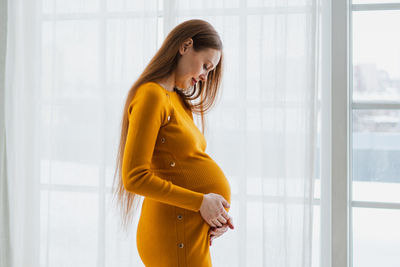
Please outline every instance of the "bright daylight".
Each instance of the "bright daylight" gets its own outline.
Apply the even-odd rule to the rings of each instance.
[[[0,0],[0,267],[381,267],[400,267],[400,0]]]

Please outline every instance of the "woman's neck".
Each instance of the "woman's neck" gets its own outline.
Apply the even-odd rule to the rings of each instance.
[[[157,82],[167,90],[171,92],[175,91],[174,90],[175,84],[175,76],[176,75],[172,74],[170,76],[161,80],[157,81]]]

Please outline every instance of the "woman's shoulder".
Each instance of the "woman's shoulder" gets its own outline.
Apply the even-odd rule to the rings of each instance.
[[[136,93],[137,94],[148,97],[154,98],[158,100],[166,100],[167,98],[166,99],[165,89],[155,82],[146,82],[138,86]]]
[[[162,86],[155,82],[150,81],[148,82],[142,83],[142,84],[138,86],[138,90],[144,88],[147,90],[151,90],[156,92],[159,93],[163,93],[165,90]]]
[[[150,105],[154,109],[165,110],[168,105],[168,99],[163,90],[157,83],[151,82],[145,82],[147,83],[140,84],[137,88],[131,101],[128,108],[129,115],[134,105],[138,109],[147,109]]]

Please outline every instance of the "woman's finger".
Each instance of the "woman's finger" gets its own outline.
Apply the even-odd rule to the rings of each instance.
[[[227,225],[232,229],[234,229],[233,220],[233,219],[234,218],[230,217],[227,222]]]
[[[222,224],[226,224],[227,222],[227,220],[221,215],[216,219]]]
[[[221,216],[227,220],[227,221],[231,218],[229,214],[227,214],[229,213],[225,211],[227,210],[223,210],[223,213],[219,216]]]
[[[211,220],[209,220],[208,223],[211,227],[216,228],[217,228],[217,225]]]
[[[222,233],[227,231],[228,227],[227,225],[222,225],[224,226],[216,228],[212,230],[210,231],[212,232],[220,232]]]
[[[212,220],[213,224],[218,227],[222,227],[222,225],[217,219],[213,219],[215,220]]]
[[[227,231],[227,228],[217,228],[216,230],[212,231],[209,232],[209,235],[219,236],[223,234]]]
[[[215,235],[220,235],[224,234],[227,230],[223,230],[219,231],[216,231],[210,232],[210,234]]]

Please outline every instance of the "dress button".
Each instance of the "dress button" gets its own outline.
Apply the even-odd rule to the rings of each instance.
[[[174,167],[175,166],[175,162],[172,161],[170,164],[171,167]]]
[[[169,117],[168,115],[167,120],[170,121],[170,116]]]
[[[161,139],[162,144],[163,143],[165,142],[165,138],[163,136]]]
[[[180,248],[183,248],[184,246],[183,242],[182,244],[181,242],[179,245]]]
[[[178,219],[182,219],[182,215],[178,215],[177,217]]]

